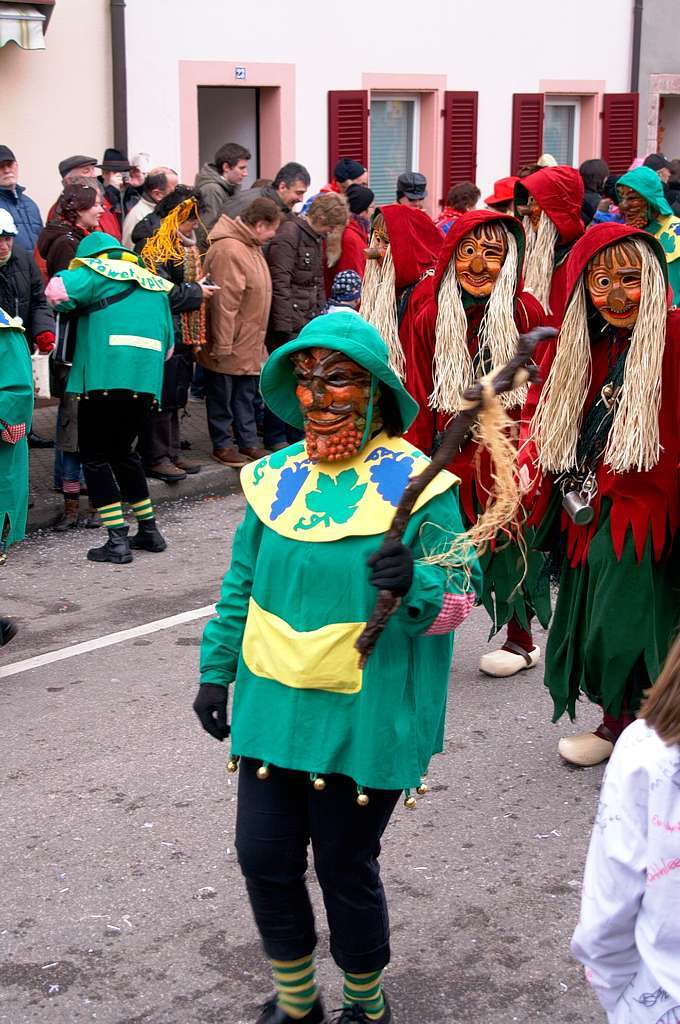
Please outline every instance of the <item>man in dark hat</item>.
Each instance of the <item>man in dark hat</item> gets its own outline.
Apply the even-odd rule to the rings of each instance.
[[[122,226],[126,216],[139,200],[142,191],[135,186],[129,185],[126,176],[132,171],[132,166],[125,155],[120,151],[113,148],[106,148],[101,164],[102,173],[100,179],[104,186],[105,195],[119,224],[119,228],[122,234]]]
[[[13,151],[5,145],[0,145],[0,209],[6,210],[15,223],[16,229],[15,243],[30,254],[33,250],[38,236],[43,226],[41,215],[38,207],[34,200],[27,195],[24,187],[18,184],[19,166]]]
[[[59,175],[62,180],[75,176],[80,177],[96,177],[96,171],[99,165],[97,159],[93,157],[78,154],[62,159],[58,165]]]
[[[324,193],[333,192],[344,195],[352,185],[366,186],[368,182],[368,171],[359,162],[347,157],[342,157],[335,166],[333,180],[322,187],[319,193],[313,195],[305,202],[302,212],[306,213],[314,199],[319,195]]]
[[[419,172],[413,171],[402,173],[398,178],[396,189],[396,203],[403,205],[407,205],[415,208],[422,209],[427,195],[427,180],[425,176]]]

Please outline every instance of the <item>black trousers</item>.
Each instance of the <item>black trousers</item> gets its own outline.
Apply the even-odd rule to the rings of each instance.
[[[168,458],[172,461],[180,455],[180,441],[179,410],[175,408],[167,409],[152,408],[148,413],[141,427],[137,447],[145,468],[151,468],[163,459]]]
[[[321,886],[330,933],[331,954],[342,971],[365,973],[382,969],[390,960],[388,912],[379,869],[380,840],[400,795],[398,791],[366,790],[370,802],[363,808],[356,804],[356,787],[349,778],[339,775],[325,776],[326,788],[318,793],[305,773],[273,768],[267,781],[256,779],[257,762],[243,757],[240,764],[236,831],[236,848],[254,916],[269,959],[294,960],[310,954],[317,944],[312,907],[305,882],[308,846],[311,840],[316,874]]]
[[[129,392],[114,392],[106,395],[99,393],[81,398],[78,404],[78,444],[90,500],[96,509],[123,499],[133,503],[149,497],[147,481],[139,455],[132,449],[152,403],[150,395],[133,398]]]

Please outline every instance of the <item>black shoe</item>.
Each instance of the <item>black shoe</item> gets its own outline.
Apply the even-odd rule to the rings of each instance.
[[[107,529],[109,536],[107,542],[101,547],[90,549],[87,554],[87,559],[94,562],[109,562],[117,564],[127,564],[133,561],[133,557],[128,538],[128,526]]]
[[[155,553],[159,553],[165,551],[167,547],[167,543],[158,529],[156,523],[155,518],[139,521],[137,534],[130,539],[130,548],[137,550],[143,550]]]
[[[0,647],[5,645],[11,641],[16,635],[18,630],[16,625],[13,621],[4,618],[0,618]]]
[[[28,435],[27,439],[29,448],[44,449],[50,449],[54,448],[54,441],[42,437],[31,430]]]
[[[277,1005],[277,997],[273,996],[262,1008],[262,1011],[255,1024],[324,1024],[326,1018],[321,999],[318,996],[311,1010],[302,1018],[292,1018]]]
[[[370,1019],[361,1005],[357,1003],[342,1010],[337,1018],[334,1019],[333,1024],[389,1024],[392,1020],[391,1009],[387,997],[383,991],[383,995],[385,1002],[385,1007],[382,1015],[376,1019]]]

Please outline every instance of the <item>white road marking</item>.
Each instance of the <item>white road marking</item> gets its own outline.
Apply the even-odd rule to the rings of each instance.
[[[0,678],[4,678],[93,651],[199,619],[211,616],[215,613],[215,605],[209,605],[113,633],[96,638],[0,667]]]

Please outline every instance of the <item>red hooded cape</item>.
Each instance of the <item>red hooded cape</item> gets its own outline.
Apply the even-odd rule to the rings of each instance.
[[[662,387],[659,427],[661,451],[657,464],[647,472],[630,471],[622,474],[615,474],[599,460],[596,470],[598,490],[593,502],[595,516],[590,526],[576,526],[565,512],[561,511],[560,527],[567,535],[567,554],[572,566],[585,563],[590,543],[598,524],[603,497],[611,500],[610,523],[613,547],[618,560],[621,556],[628,527],[632,530],[637,558],[641,559],[647,538],[651,534],[655,560],[661,559],[668,537],[676,533],[680,519],[679,483],[680,437],[680,311],[670,310],[667,317],[666,340],[662,368]],[[666,261],[663,251],[655,238],[646,232],[620,224],[609,223],[592,226],[574,246],[568,259],[567,274],[567,297],[571,297],[579,278],[589,261],[597,252],[625,238],[638,237],[651,246],[667,279]],[[597,399],[609,369],[609,340],[597,331],[591,337],[592,376],[585,409]],[[546,510],[553,480],[543,479],[539,484],[538,495],[531,511],[531,520],[539,523]],[[523,412],[524,434],[535,411],[542,385],[538,383],[531,386]],[[559,338],[549,344],[540,369],[540,380],[545,382],[559,343]],[[529,444],[521,461],[536,464],[536,452]]]
[[[437,295],[441,281],[461,238],[482,223],[501,222],[513,233],[518,243],[519,271],[516,285],[515,322],[521,334],[545,322],[545,314],[539,302],[531,295],[522,290],[522,269],[525,241],[523,228],[516,218],[493,211],[475,210],[464,214],[455,221],[446,237],[433,275],[427,278],[414,290],[407,315],[402,323],[401,339],[406,359],[406,388],[419,404],[420,412],[406,436],[409,441],[428,454],[431,450],[436,431],[443,428],[450,418],[437,413],[429,407],[428,400],[433,388],[433,365],[435,346],[435,331],[438,308]],[[476,444],[469,441],[448,468],[461,478],[460,501],[469,522],[476,518],[474,490],[483,503],[491,488],[490,466],[487,458],[481,458],[475,466]],[[479,327],[485,307],[484,303],[475,303],[467,309],[468,323],[467,342],[471,357],[477,353]]]
[[[441,249],[443,240],[441,235],[428,215],[419,209],[395,203],[380,207],[379,211],[384,217],[390,242],[392,259],[395,269],[395,283],[397,292],[416,284],[427,271],[433,268]]]
[[[583,235],[585,229],[581,216],[584,193],[583,179],[577,169],[566,166],[545,167],[516,183],[515,188],[516,201],[526,202],[529,193],[558,229],[558,243],[556,247],[556,257],[549,298],[551,313],[545,317],[546,324],[560,329],[568,296],[566,258],[573,243]]]

